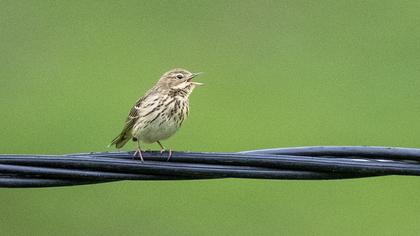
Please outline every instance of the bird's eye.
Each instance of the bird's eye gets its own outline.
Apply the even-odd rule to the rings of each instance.
[[[181,79],[184,77],[182,74],[178,74],[176,77],[176,78]]]

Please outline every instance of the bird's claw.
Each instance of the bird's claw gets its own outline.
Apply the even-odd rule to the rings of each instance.
[[[133,155],[133,159],[136,159],[137,155],[138,156],[143,164],[144,160],[142,154],[142,150],[141,149],[137,149],[134,153]]]
[[[170,148],[168,151],[169,153],[166,161],[169,161],[172,155],[172,151]],[[162,156],[163,152],[167,151],[165,149],[161,149],[160,152]]]

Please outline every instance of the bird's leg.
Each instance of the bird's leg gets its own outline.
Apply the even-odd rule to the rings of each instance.
[[[138,155],[140,158],[141,162],[145,162],[144,161],[142,154],[142,151],[140,145],[140,140],[137,140],[137,149],[134,154],[133,157],[134,158]]]
[[[167,149],[159,142],[161,141],[157,141],[157,142],[161,148],[160,152],[161,154]],[[172,153],[171,149],[168,150],[169,154],[167,160],[168,161],[169,161],[172,155]]]

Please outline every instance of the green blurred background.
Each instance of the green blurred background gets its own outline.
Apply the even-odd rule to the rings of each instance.
[[[0,1],[0,98],[1,122],[0,153],[24,153],[55,154],[110,150],[105,147],[120,130],[126,115],[134,101],[153,85],[162,73],[174,67],[206,72],[197,80],[207,85],[194,91],[191,97],[191,116],[180,131],[164,143],[176,150],[211,151],[236,151],[265,148],[316,145],[370,145],[420,147],[420,1],[410,1],[194,1]],[[310,235],[417,235],[420,231],[420,179],[416,177],[381,177],[377,178],[336,181],[280,181],[237,179],[167,182],[120,182],[87,186],[38,189],[0,189],[0,235]],[[158,149],[158,145],[150,145],[146,148]],[[127,145],[126,150],[132,149],[134,145]]]

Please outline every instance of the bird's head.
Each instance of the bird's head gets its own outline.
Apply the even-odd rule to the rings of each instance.
[[[195,73],[190,72],[184,69],[178,68],[177,69],[173,69],[163,74],[158,82],[158,86],[168,89],[185,90],[183,89],[191,90],[197,86],[203,85],[200,83],[192,81],[197,75],[201,74],[201,72]]]

